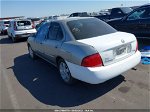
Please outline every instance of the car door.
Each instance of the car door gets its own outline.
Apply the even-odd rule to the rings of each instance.
[[[148,21],[144,18],[148,15],[146,15],[147,11],[149,8],[148,8],[142,7],[144,8],[137,9],[136,12],[135,10],[133,14],[132,12],[132,14],[128,16],[127,21],[130,22],[134,21],[134,24],[135,28],[132,28],[132,26],[130,26],[130,31],[132,31],[132,33],[133,33],[137,36],[141,36],[144,31],[145,27],[146,29],[146,25],[145,22]]]
[[[143,14],[142,13],[141,18],[139,22],[139,26],[138,30],[140,38],[141,37],[150,37],[150,7],[146,7],[148,8],[144,8],[145,10]]]
[[[62,28],[60,24],[56,22],[52,22],[50,27],[49,30],[47,37],[44,41],[44,43],[43,41],[45,55],[46,55],[48,60],[53,63],[55,64],[56,62],[56,57],[59,55],[61,46],[64,39],[64,34]]]
[[[118,26],[118,29],[121,31],[123,31],[135,34],[136,35],[140,34],[139,33],[140,24],[141,16],[144,12],[146,10],[142,8],[134,11],[124,18],[123,19]]]
[[[47,35],[49,27],[50,26],[48,22],[47,24],[45,24],[42,26],[40,28],[37,33],[35,37],[33,46],[35,51],[36,51],[36,53],[42,56],[44,56],[44,47],[43,42]]]

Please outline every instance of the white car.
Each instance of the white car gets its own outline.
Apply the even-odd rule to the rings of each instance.
[[[1,20],[0,23],[0,33],[3,34],[7,34],[7,30],[9,25],[10,20]]]
[[[96,18],[88,17],[73,17],[75,18],[70,18],[59,20],[55,20],[44,24],[39,28],[37,33],[28,38],[28,47],[31,58],[38,56],[44,59],[57,67],[60,73],[62,80],[68,84],[74,83],[74,78],[88,83],[95,84],[99,84],[119,75],[135,66],[140,62],[141,56],[140,52],[138,50],[138,44],[136,39],[134,35],[129,33],[121,32],[117,31],[106,23]]]
[[[32,24],[33,23],[29,20],[20,19],[22,20],[19,19],[18,21],[17,19],[15,20],[10,21],[10,22],[9,26],[7,30],[8,34],[8,37],[10,37],[14,43],[17,39],[21,38],[25,38],[30,36],[30,34],[32,34],[36,33],[36,30]]]
[[[32,22],[33,26],[36,27],[37,25],[41,23],[41,19],[39,18],[29,18]]]

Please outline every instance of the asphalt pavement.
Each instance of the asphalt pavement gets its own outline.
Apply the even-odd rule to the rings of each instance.
[[[135,68],[128,71],[124,73],[119,76],[101,84],[95,85],[88,84],[80,81],[73,85],[72,86],[64,84],[62,80],[60,79],[58,71],[55,67],[41,59],[34,60],[30,59],[27,48],[26,40],[21,40],[16,43],[12,43],[11,39],[9,39],[7,35],[3,36],[1,34],[0,39],[0,74],[0,109],[150,109],[150,65],[146,65],[138,64]]]

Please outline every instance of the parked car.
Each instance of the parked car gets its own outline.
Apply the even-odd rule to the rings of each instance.
[[[116,18],[122,18],[123,17],[132,11],[133,11],[133,9],[129,7],[121,7],[117,8],[112,8],[109,15],[103,15],[93,16],[95,17],[102,20],[107,22],[108,20]]]
[[[150,38],[150,3],[149,5],[145,5],[140,7],[136,9],[126,16],[124,18],[111,20],[106,23],[110,24],[112,26],[116,29],[120,31],[123,31],[135,34],[138,37],[146,37]]]
[[[22,38],[29,37],[31,33],[32,34],[36,33],[36,30],[32,24],[33,23],[29,20],[23,19],[18,19],[10,21],[10,23],[8,29],[7,28],[8,36],[13,40],[11,41],[16,42],[17,39]]]
[[[35,29],[38,30],[42,25],[46,23],[45,21],[42,21],[40,24],[36,25]]]
[[[88,83],[95,84],[101,83],[119,75],[135,66],[140,62],[141,56],[140,52],[139,52],[137,47],[138,43],[134,35],[129,33],[121,32],[116,31],[115,29],[106,23],[96,18],[92,17],[78,17],[74,18],[70,18],[49,22],[40,27],[37,33],[31,37],[29,37],[27,43],[30,57],[34,59],[37,56],[41,57],[45,60],[58,67],[59,72],[61,77],[63,81],[69,84],[73,83],[75,79],[77,79]]]
[[[88,17],[90,16],[86,13],[88,12],[75,12],[77,13],[73,13],[68,17]]]
[[[42,21],[41,22],[41,23],[37,25],[36,25],[35,29],[36,27],[36,31],[37,30],[44,24],[52,20],[46,19]]]
[[[10,20],[1,20],[0,23],[0,33],[3,34],[7,34],[7,30],[9,25]]]
[[[40,18],[29,18],[32,22],[33,26],[36,27],[36,25],[40,24],[41,20]]]
[[[56,20],[60,17],[56,15],[53,16],[49,16],[49,18],[47,19],[52,20]]]

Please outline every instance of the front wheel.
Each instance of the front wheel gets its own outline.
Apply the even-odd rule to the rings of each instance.
[[[15,37],[11,36],[12,41],[15,43],[17,41]]]
[[[11,39],[11,37],[8,33],[8,38]]]
[[[75,80],[71,75],[70,71],[67,65],[63,59],[60,59],[58,62],[58,67],[61,78],[65,83],[69,84],[73,84],[75,81]]]
[[[1,32],[2,36],[3,34],[3,29]]]

